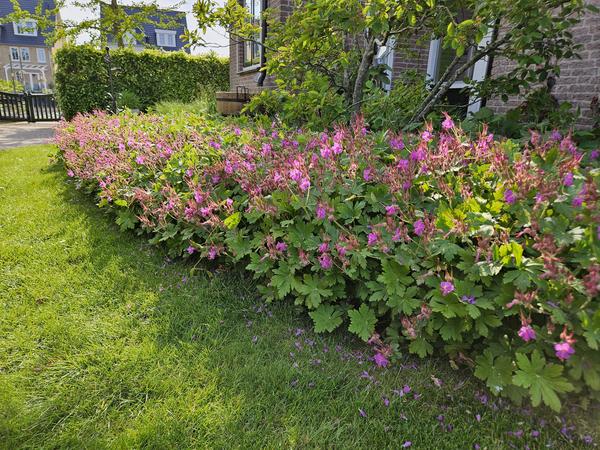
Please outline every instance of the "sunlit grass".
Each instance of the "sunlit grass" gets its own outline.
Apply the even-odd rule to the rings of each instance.
[[[560,418],[544,415],[547,425],[513,407],[496,409],[475,397],[482,386],[465,371],[453,371],[444,360],[402,360],[386,371],[373,369],[367,348],[343,332],[326,336],[313,336],[307,316],[288,304],[261,305],[251,281],[243,274],[210,269],[190,277],[190,265],[181,261],[169,261],[159,249],[147,245],[144,238],[119,231],[110,217],[94,206],[92,199],[79,193],[58,168],[48,164],[49,146],[0,152],[0,448],[25,448],[399,448],[409,440],[416,449],[470,449],[477,443],[483,448],[546,448],[582,448],[580,437],[595,427],[597,414],[576,412],[579,427],[570,433],[573,443],[560,434]],[[408,395],[398,396],[393,391],[407,385],[412,389]],[[441,388],[433,384],[432,376],[442,381]],[[513,437],[508,433],[521,431],[524,437]],[[390,407],[384,406],[383,397],[391,399]]]

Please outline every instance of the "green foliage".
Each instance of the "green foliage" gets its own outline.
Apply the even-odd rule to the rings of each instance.
[[[22,83],[16,80],[15,79],[14,85],[12,81],[0,80],[0,91],[5,92],[12,92],[16,89],[17,92],[22,92],[24,88]]]
[[[131,91],[125,90],[120,94],[118,101],[119,106],[123,108],[134,109],[140,109],[141,105],[141,101],[138,95]]]
[[[439,132],[431,125],[417,133],[368,132],[363,120],[325,132],[281,128],[276,125],[218,121],[206,116],[161,117],[125,114],[117,115],[80,116],[60,127],[57,138],[68,172],[79,185],[97,193],[100,206],[116,211],[120,227],[150,233],[152,243],[162,243],[171,256],[200,257],[220,264],[234,263],[247,269],[258,284],[258,293],[269,302],[291,300],[308,311],[319,333],[345,326],[363,340],[385,339],[384,345],[421,356],[444,353],[455,362],[474,363],[475,374],[496,394],[518,401],[530,397],[534,404],[560,409],[559,399],[571,390],[597,399],[600,395],[599,357],[600,335],[600,226],[597,213],[600,202],[600,172],[597,153],[578,148],[571,136],[534,137],[523,146],[510,140],[498,140],[486,131],[471,137],[446,117]]]
[[[392,90],[388,93],[378,88],[371,82],[372,88],[366,90],[365,99],[362,110],[366,121],[372,130],[400,130],[410,125],[410,121],[416,112],[419,106],[426,97],[428,92],[423,74],[413,71],[409,71],[394,79]]]
[[[127,49],[111,51],[111,56],[114,79],[114,88],[117,94],[127,92],[138,97],[140,109],[144,110],[153,105],[162,101],[192,102],[218,90],[226,89],[228,85],[229,62],[212,54],[200,56],[190,56],[182,52],[170,52],[150,51],[136,52]],[[90,46],[67,46],[56,51],[55,60],[57,65],[56,80],[56,87],[59,104],[64,115],[68,119],[81,112],[88,112],[98,109],[106,109],[109,105],[109,95],[110,89],[107,69],[102,52]]]

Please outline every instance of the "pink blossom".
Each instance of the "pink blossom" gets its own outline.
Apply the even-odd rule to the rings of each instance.
[[[74,177],[74,172],[70,169],[68,169],[67,172],[68,177]]]
[[[445,130],[449,130],[453,128],[455,124],[454,123],[450,116],[446,113],[444,113],[445,117],[445,119],[442,123],[442,128]]]
[[[564,186],[569,187],[573,185],[574,177],[573,173],[569,172],[564,176],[563,183]]]
[[[396,215],[399,211],[399,209],[397,205],[388,205],[390,206],[386,206],[385,205],[386,215],[391,216]]]
[[[554,344],[554,348],[557,358],[564,361],[568,359],[575,353],[575,349],[572,347],[570,343],[565,341],[561,341],[561,342]]]
[[[196,251],[195,247],[194,247],[190,245],[186,250],[188,254],[192,254],[196,252]]]
[[[375,363],[378,367],[387,367],[389,363],[389,360],[382,354],[378,352],[377,352],[374,357],[373,359]]]
[[[135,159],[136,163],[140,165],[143,165],[145,161],[145,160],[144,156],[140,155],[138,155]]]
[[[346,247],[340,244],[336,244],[336,249],[338,253],[341,257],[343,257],[347,254],[347,250]]]
[[[221,148],[221,144],[217,142],[213,141],[210,141],[209,145],[215,149],[219,149]]]
[[[204,197],[201,192],[197,191],[194,191],[194,200],[199,204],[203,202],[204,201]]]
[[[433,139],[433,135],[430,131],[426,130],[422,132],[421,137],[421,138],[424,142],[428,142],[432,140]]]
[[[332,157],[333,155],[333,153],[332,148],[326,145],[322,147],[321,146],[320,152],[321,156],[325,159],[328,159]]]
[[[389,143],[391,148],[397,150],[401,150],[405,148],[405,145],[402,139],[400,138],[392,138]]]
[[[440,288],[443,296],[446,296],[455,290],[455,288],[452,282],[446,281],[444,281],[440,283]]]
[[[286,251],[288,247],[286,243],[284,242],[278,242],[276,245],[276,250],[280,252],[284,252]]]
[[[397,168],[404,171],[405,171],[409,169],[409,160],[405,159],[401,159],[398,161]]]
[[[214,260],[216,257],[218,252],[216,247],[215,246],[211,246],[209,249],[208,254],[208,259],[210,260]]]
[[[316,210],[316,215],[317,219],[322,220],[324,220],[326,217],[326,209],[322,206],[321,205],[317,205]]]
[[[289,175],[291,179],[297,182],[298,182],[301,180],[302,176],[302,172],[296,168],[289,170]]]
[[[581,196],[577,196],[573,198],[572,202],[572,206],[577,207],[581,207],[583,203],[583,199]]]
[[[413,225],[414,231],[417,236],[421,236],[424,233],[425,229],[425,225],[423,221],[424,220],[418,219],[420,220],[415,221]]]
[[[536,334],[534,329],[529,325],[522,325],[518,332],[519,337],[521,337],[525,342],[529,342],[531,340],[535,340],[536,338]]]
[[[504,195],[505,202],[509,204],[514,204],[516,201],[516,196],[514,192],[510,189],[506,189],[508,190],[505,190]]]
[[[337,155],[341,154],[343,150],[342,145],[338,142],[334,142],[332,149],[333,153]]]
[[[377,233],[371,232],[368,235],[368,245],[371,246],[375,245],[378,241],[379,239],[379,235],[378,237]]]
[[[323,253],[319,258],[319,262],[321,267],[325,270],[328,270],[332,268],[333,262],[332,258],[330,257],[328,253]]]
[[[363,172],[363,179],[368,182],[372,180],[373,178],[373,169],[369,167],[370,168],[365,168]]]
[[[311,184],[309,179],[308,178],[304,178],[300,181],[299,186],[300,190],[304,192],[308,190],[310,188]]]
[[[326,242],[319,244],[318,251],[321,253],[327,252],[329,248],[329,244]]]

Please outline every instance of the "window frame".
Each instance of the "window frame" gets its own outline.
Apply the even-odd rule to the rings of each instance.
[[[46,49],[42,47],[37,47],[36,50],[36,58],[38,63],[42,64],[46,64],[47,62],[47,60]],[[40,55],[43,55],[43,58],[40,58]]]
[[[177,31],[173,30],[155,29],[156,45],[160,47],[177,48]],[[173,45],[169,45],[170,43],[165,44],[164,38],[167,37],[172,40]],[[161,36],[162,44],[159,41],[159,36]]]
[[[31,53],[29,47],[21,47],[20,49],[20,53],[21,61],[24,62],[31,62]],[[27,60],[24,56],[24,50],[27,55]]]
[[[240,43],[242,47],[241,67],[242,71],[250,71],[259,68],[262,57],[264,37],[261,28],[254,40],[244,40]],[[251,21],[259,24],[260,25],[263,12],[262,7],[262,0],[242,0],[242,6],[248,10],[252,17]],[[256,10],[255,6],[258,6],[258,11]],[[246,58],[249,53],[250,57]]]
[[[16,36],[23,36],[38,37],[38,32],[37,21],[30,19],[25,19],[17,22],[13,22],[13,31]],[[20,28],[31,28],[31,31],[20,31]],[[32,25],[27,24],[33,24]]]
[[[17,47],[12,47],[12,45],[9,49],[10,53],[10,58],[11,62],[18,62],[21,60],[20,53],[20,49]],[[16,51],[17,58],[15,60],[13,50],[17,50]]]

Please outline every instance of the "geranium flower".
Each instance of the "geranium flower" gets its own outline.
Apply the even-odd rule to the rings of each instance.
[[[192,254],[196,252],[196,248],[190,245],[186,250],[188,254]]]
[[[368,234],[368,245],[371,246],[375,245],[378,241],[379,238],[377,234],[373,232],[372,232]]]
[[[567,187],[571,187],[573,185],[574,177],[573,173],[570,172],[566,174],[563,179],[563,185]]]
[[[529,342],[530,340],[534,340],[536,339],[536,335],[535,331],[530,325],[526,324],[525,324],[519,329],[518,333],[519,337],[521,337],[525,342]]]
[[[145,161],[145,160],[144,156],[140,155],[138,155],[135,159],[136,163],[140,165],[143,165]]]
[[[391,148],[397,150],[401,150],[405,148],[405,145],[402,139],[398,138],[392,138],[389,143]]]
[[[323,253],[319,258],[319,262],[322,269],[327,270],[331,269],[333,264],[333,260],[332,259],[329,255],[328,253]]]
[[[462,301],[469,304],[475,304],[476,302],[476,300],[474,296],[470,296],[464,295],[461,297],[461,301]]]
[[[444,281],[440,283],[440,288],[443,296],[446,296],[455,290],[455,288],[452,282],[446,281]]]
[[[550,136],[551,139],[555,141],[559,141],[562,140],[562,134],[557,130],[553,130]]]
[[[554,348],[557,358],[564,361],[569,359],[575,352],[575,350],[570,343],[565,341],[561,341],[561,342],[554,344]]]
[[[363,172],[363,179],[368,182],[372,180],[373,178],[373,169],[371,168],[365,168]]]
[[[276,245],[276,250],[280,252],[284,252],[286,251],[288,247],[286,243],[284,242],[278,242]]]
[[[454,123],[450,116],[446,113],[444,113],[445,119],[442,123],[442,128],[445,130],[449,130],[453,128],[455,124]]]
[[[304,192],[308,190],[310,188],[311,184],[309,179],[308,178],[304,178],[300,181],[299,186],[300,190]]]
[[[514,192],[510,189],[508,189],[504,191],[504,196],[505,202],[512,205],[513,204],[516,202],[516,196]]]
[[[403,170],[408,170],[409,166],[409,160],[405,159],[400,159],[398,162],[397,167],[398,169]]]
[[[421,137],[421,138],[424,142],[428,142],[432,140],[433,139],[433,135],[430,131],[426,130],[422,132]]]
[[[579,196],[577,196],[573,198],[572,202],[572,206],[577,207],[581,207],[583,203],[583,198]]]
[[[213,260],[216,258],[217,254],[217,249],[215,246],[211,246],[208,252],[208,258],[209,260]]]
[[[316,210],[316,215],[317,219],[322,220],[324,220],[326,217],[326,209],[321,205],[317,205]]]
[[[399,211],[399,209],[397,205],[390,205],[385,207],[386,213],[389,217],[390,216],[397,214]]]
[[[387,367],[389,363],[389,360],[382,354],[378,352],[377,352],[374,357],[373,359],[375,363],[378,367]]]
[[[413,225],[414,231],[417,236],[421,236],[424,233],[425,229],[425,225],[423,221],[424,220],[418,219],[420,220],[415,221]]]

